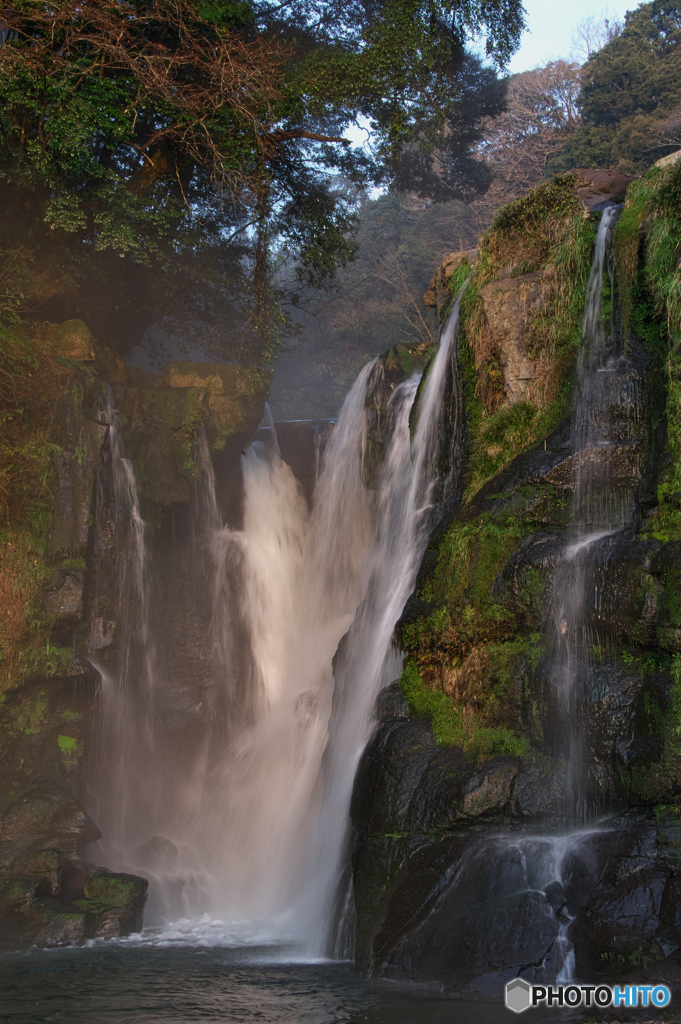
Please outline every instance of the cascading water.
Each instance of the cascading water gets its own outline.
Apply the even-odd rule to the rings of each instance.
[[[212,879],[212,906],[233,919],[268,922],[274,933],[290,934],[315,954],[326,953],[347,827],[350,790],[390,648],[392,631],[412,587],[427,538],[438,461],[443,394],[456,345],[458,310],[455,306],[442,332],[439,349],[419,395],[418,420],[412,440],[409,422],[420,381],[416,375],[394,390],[387,407],[387,447],[372,490],[366,486],[372,436],[366,405],[382,383],[382,364],[377,360],[364,368],[347,398],[325,452],[310,513],[289,467],[280,457],[272,423],[243,454],[244,524],[241,532],[224,527],[209,538],[215,567],[213,653],[224,679],[231,721],[221,753],[216,748],[195,817],[184,822],[185,839],[191,837]],[[241,630],[240,652],[234,649],[235,622]],[[204,514],[215,521],[211,503],[203,498]]]
[[[312,956],[331,950],[337,888],[343,875],[350,794],[356,766],[368,734],[376,693],[399,671],[390,647],[394,625],[412,588],[432,520],[433,502],[442,496],[443,480],[438,481],[445,388],[456,369],[457,304],[443,329],[437,354],[422,385],[417,374],[390,393],[379,359],[364,368],[348,396],[322,457],[311,510],[289,466],[281,459],[271,419],[243,455],[244,517],[241,531],[222,526],[215,494],[215,480],[205,435],[198,437],[191,537],[193,575],[208,582],[212,616],[209,633],[212,680],[190,743],[180,750],[162,735],[164,663],[153,645],[160,612],[152,618],[148,552],[132,467],[124,452],[111,392],[102,400],[99,418],[110,426],[101,478],[112,493],[99,496],[100,540],[114,559],[115,613],[106,612],[103,586],[93,597],[91,656],[97,660],[98,637],[118,653],[118,673],[103,668],[104,709],[97,814],[108,840],[100,855],[113,868],[139,871],[151,878],[150,920],[211,910],[239,923],[237,933],[293,939]]]
[[[94,610],[89,649],[94,658],[113,642],[118,650],[118,668],[115,678],[103,670],[103,705],[98,814],[107,834],[124,850],[141,841],[143,822],[158,804],[153,775],[146,769],[155,759],[155,707],[157,672],[155,643],[149,617],[149,559],[132,462],[126,458],[111,390],[108,386],[98,405],[99,420],[108,425],[108,436],[103,455],[107,463],[107,473],[99,473],[94,514],[107,516],[106,528],[100,530],[99,541],[109,548],[97,564],[105,564],[107,553],[113,562],[114,587],[106,588],[96,579],[92,605]],[[103,491],[105,477],[112,493],[106,501]],[[115,592],[113,608],[106,590]]]
[[[618,347],[617,333],[612,318],[607,328],[603,318],[603,277],[608,255],[608,243],[619,212],[617,207],[608,207],[603,212],[598,230],[593,262],[588,285],[577,373],[576,400],[571,439],[572,449],[571,497],[569,531],[571,536],[560,557],[557,567],[551,608],[555,623],[556,649],[551,675],[556,694],[556,715],[561,725],[555,729],[555,752],[564,765],[562,810],[567,818],[586,824],[595,807],[589,810],[588,779],[583,723],[580,710],[580,686],[591,637],[586,624],[586,610],[592,578],[593,553],[599,542],[623,527],[633,515],[633,488],[616,479],[619,448],[612,434],[612,407],[618,400],[618,379],[627,372],[628,365]]]

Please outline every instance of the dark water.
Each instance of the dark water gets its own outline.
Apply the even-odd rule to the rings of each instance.
[[[259,1024],[506,1024],[519,1019],[525,1024],[573,1024],[590,1019],[581,1013],[565,1015],[562,1011],[531,1011],[519,1017],[504,1008],[500,1001],[455,999],[432,989],[381,982],[365,982],[348,963],[288,963],[275,959],[280,953],[271,947],[228,948],[154,948],[102,942],[87,948],[21,952],[0,955],[0,1023],[13,1024],[53,1021],[63,1024],[178,1024],[224,1022]]]
[[[474,1020],[480,1024],[493,1024],[515,1018],[499,1004],[462,1002],[422,988],[402,988],[389,983],[369,983],[360,979],[348,963],[292,964],[272,961],[273,949],[130,948],[124,945],[104,944],[87,948],[17,953],[0,956],[0,1021],[21,1024],[50,1021],[78,1024],[179,1024],[186,1022],[252,1022],[256,1024],[417,1024],[463,1024]]]

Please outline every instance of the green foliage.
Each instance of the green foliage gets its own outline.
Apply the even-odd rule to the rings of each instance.
[[[445,190],[448,197],[479,192],[489,177],[483,164],[471,158],[471,147],[481,136],[484,118],[501,109],[504,87],[478,57],[465,52],[466,39],[484,32],[488,53],[502,66],[518,43],[524,19],[520,0],[386,0],[370,5],[311,0],[289,5],[161,0],[150,7],[130,6],[120,0],[92,0],[85,9],[75,0],[46,6],[39,0],[24,0],[5,11],[8,39],[0,49],[0,170],[5,215],[0,236],[0,278],[8,283],[8,315],[32,304],[57,321],[73,315],[74,305],[107,341],[130,347],[155,323],[173,333],[185,347],[201,344],[210,352],[257,364],[268,361],[293,326],[277,306],[284,294],[293,302],[301,287],[322,287],[355,253],[357,190],[372,182],[395,182],[407,158],[418,160],[420,188]],[[341,133],[360,117],[371,120],[376,160],[345,142]],[[337,187],[340,178],[353,189]]]
[[[657,492],[660,505],[647,532],[656,539],[664,542],[681,540],[681,270],[679,266],[681,255],[681,161],[667,168],[653,168],[628,189],[626,204],[616,232],[616,251],[621,267],[620,272],[626,330],[635,332],[645,341],[653,359],[649,380],[651,384],[651,395],[659,420],[662,408],[666,406],[667,448],[670,459],[658,482]],[[645,223],[645,236],[640,234]]]
[[[580,101],[583,124],[568,140],[554,164],[556,170],[577,167],[611,167],[627,174],[640,174],[654,161],[679,146],[673,142],[665,141],[661,122],[681,105],[681,21],[678,4],[669,0],[654,0],[626,13],[624,31],[592,56],[586,65]]]
[[[530,402],[519,402],[512,406],[504,407],[492,415],[481,420],[478,433],[472,447],[468,471],[467,496],[473,496],[485,482],[494,476],[518,454],[533,445],[552,430],[569,411],[570,381],[565,381],[557,397],[547,408],[537,408]]]
[[[532,239],[534,246],[540,248],[534,259],[528,260],[520,270],[523,274],[539,267],[548,258],[552,239],[546,229],[549,222],[573,216],[580,206],[574,191],[574,180],[568,175],[559,175],[522,197],[506,205],[500,209],[486,235],[483,245],[490,258],[490,264],[496,263],[510,240],[525,236]]]
[[[16,526],[28,523],[36,536],[43,534],[51,513],[50,478],[54,470],[54,458],[61,450],[53,434],[53,422],[55,407],[71,374],[59,364],[56,352],[43,342],[20,331],[0,327],[0,362],[2,366],[0,377],[0,514],[6,525]]]
[[[670,669],[673,681],[673,713],[675,721],[674,729],[677,736],[681,738],[681,654],[675,654],[672,659]]]
[[[446,747],[456,745],[462,747],[467,757],[473,760],[488,758],[500,754],[517,757],[525,755],[530,748],[526,739],[517,736],[505,727],[489,727],[466,715],[455,701],[442,692],[428,687],[424,682],[415,664],[408,660],[400,680],[400,689],[415,715],[431,719],[435,739],[440,746]]]

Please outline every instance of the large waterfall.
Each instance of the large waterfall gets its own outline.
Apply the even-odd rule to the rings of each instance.
[[[439,348],[423,379],[416,373],[391,390],[380,358],[365,366],[349,393],[317,466],[313,495],[307,497],[282,454],[269,410],[242,458],[243,520],[239,528],[222,524],[215,474],[205,434],[199,433],[195,453],[195,490],[184,555],[198,600],[207,608],[205,628],[212,675],[197,722],[178,749],[164,730],[164,657],[154,637],[164,603],[151,584],[148,532],[140,513],[131,461],[126,458],[110,395],[102,405],[101,418],[109,424],[108,452],[120,629],[118,673],[104,674],[105,707],[98,817],[107,837],[106,863],[143,874],[152,881],[148,921],[218,942],[286,942],[298,955],[313,958],[350,953],[353,909],[349,872],[349,804],[358,762],[369,737],[377,693],[399,675],[401,658],[392,646],[393,629],[411,593],[439,503],[456,488],[460,403],[457,375],[458,302],[441,331]],[[620,348],[616,323],[603,321],[603,284],[617,209],[608,208],[600,220],[585,309],[568,459],[569,521],[565,540],[555,547],[552,593],[547,609],[549,649],[545,669],[554,735],[547,738],[558,768],[553,785],[554,810],[567,829],[592,827],[597,811],[585,742],[584,669],[598,635],[598,575],[593,566],[609,541],[633,516],[632,440],[639,429],[635,374]],[[581,845],[583,832],[563,836],[489,837],[473,844],[462,862],[461,884],[492,902],[496,873],[487,871],[492,856],[500,872],[519,870],[528,887],[562,899],[564,863]],[[537,970],[537,977],[572,978],[575,963],[568,931],[572,920],[563,903],[553,915],[542,896],[534,910],[556,933],[551,955]],[[453,390],[455,414],[445,406]]]
[[[279,450],[274,425],[267,419],[242,457],[244,512],[242,529],[222,526],[215,494],[215,478],[204,436],[198,436],[193,531],[196,562],[206,565],[211,606],[210,641],[215,686],[207,726],[196,740],[181,780],[175,762],[187,763],[189,755],[158,743],[158,669],[148,615],[147,555],[131,465],[120,446],[116,416],[109,400],[101,414],[109,425],[114,517],[132,524],[119,529],[118,545],[123,561],[120,616],[125,622],[118,679],[105,678],[104,755],[99,814],[108,839],[108,862],[149,873],[145,855],[154,853],[156,868],[151,906],[164,916],[208,910],[241,931],[291,939],[312,956],[331,952],[339,922],[347,857],[348,808],[355,770],[369,731],[377,691],[399,675],[399,661],[391,649],[392,630],[412,589],[433,519],[433,506],[452,481],[440,479],[445,390],[456,367],[458,302],[443,327],[439,347],[423,382],[416,373],[390,393],[380,358],[365,366],[348,395],[321,460],[311,508]],[[383,407],[379,423],[373,408],[380,394]],[[180,904],[171,896],[182,888]]]

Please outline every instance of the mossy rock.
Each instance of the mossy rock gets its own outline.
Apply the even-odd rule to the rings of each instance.
[[[95,359],[92,336],[90,330],[84,322],[78,319],[71,319],[59,325],[55,324],[50,325],[45,336],[45,341],[56,349],[63,358],[73,360],[80,363],[89,362]]]
[[[74,900],[74,909],[87,913],[95,937],[113,937],[127,935],[141,930],[143,921],[143,913],[147,895],[148,883],[146,879],[129,874],[100,872],[91,875],[85,883],[83,899]]]

